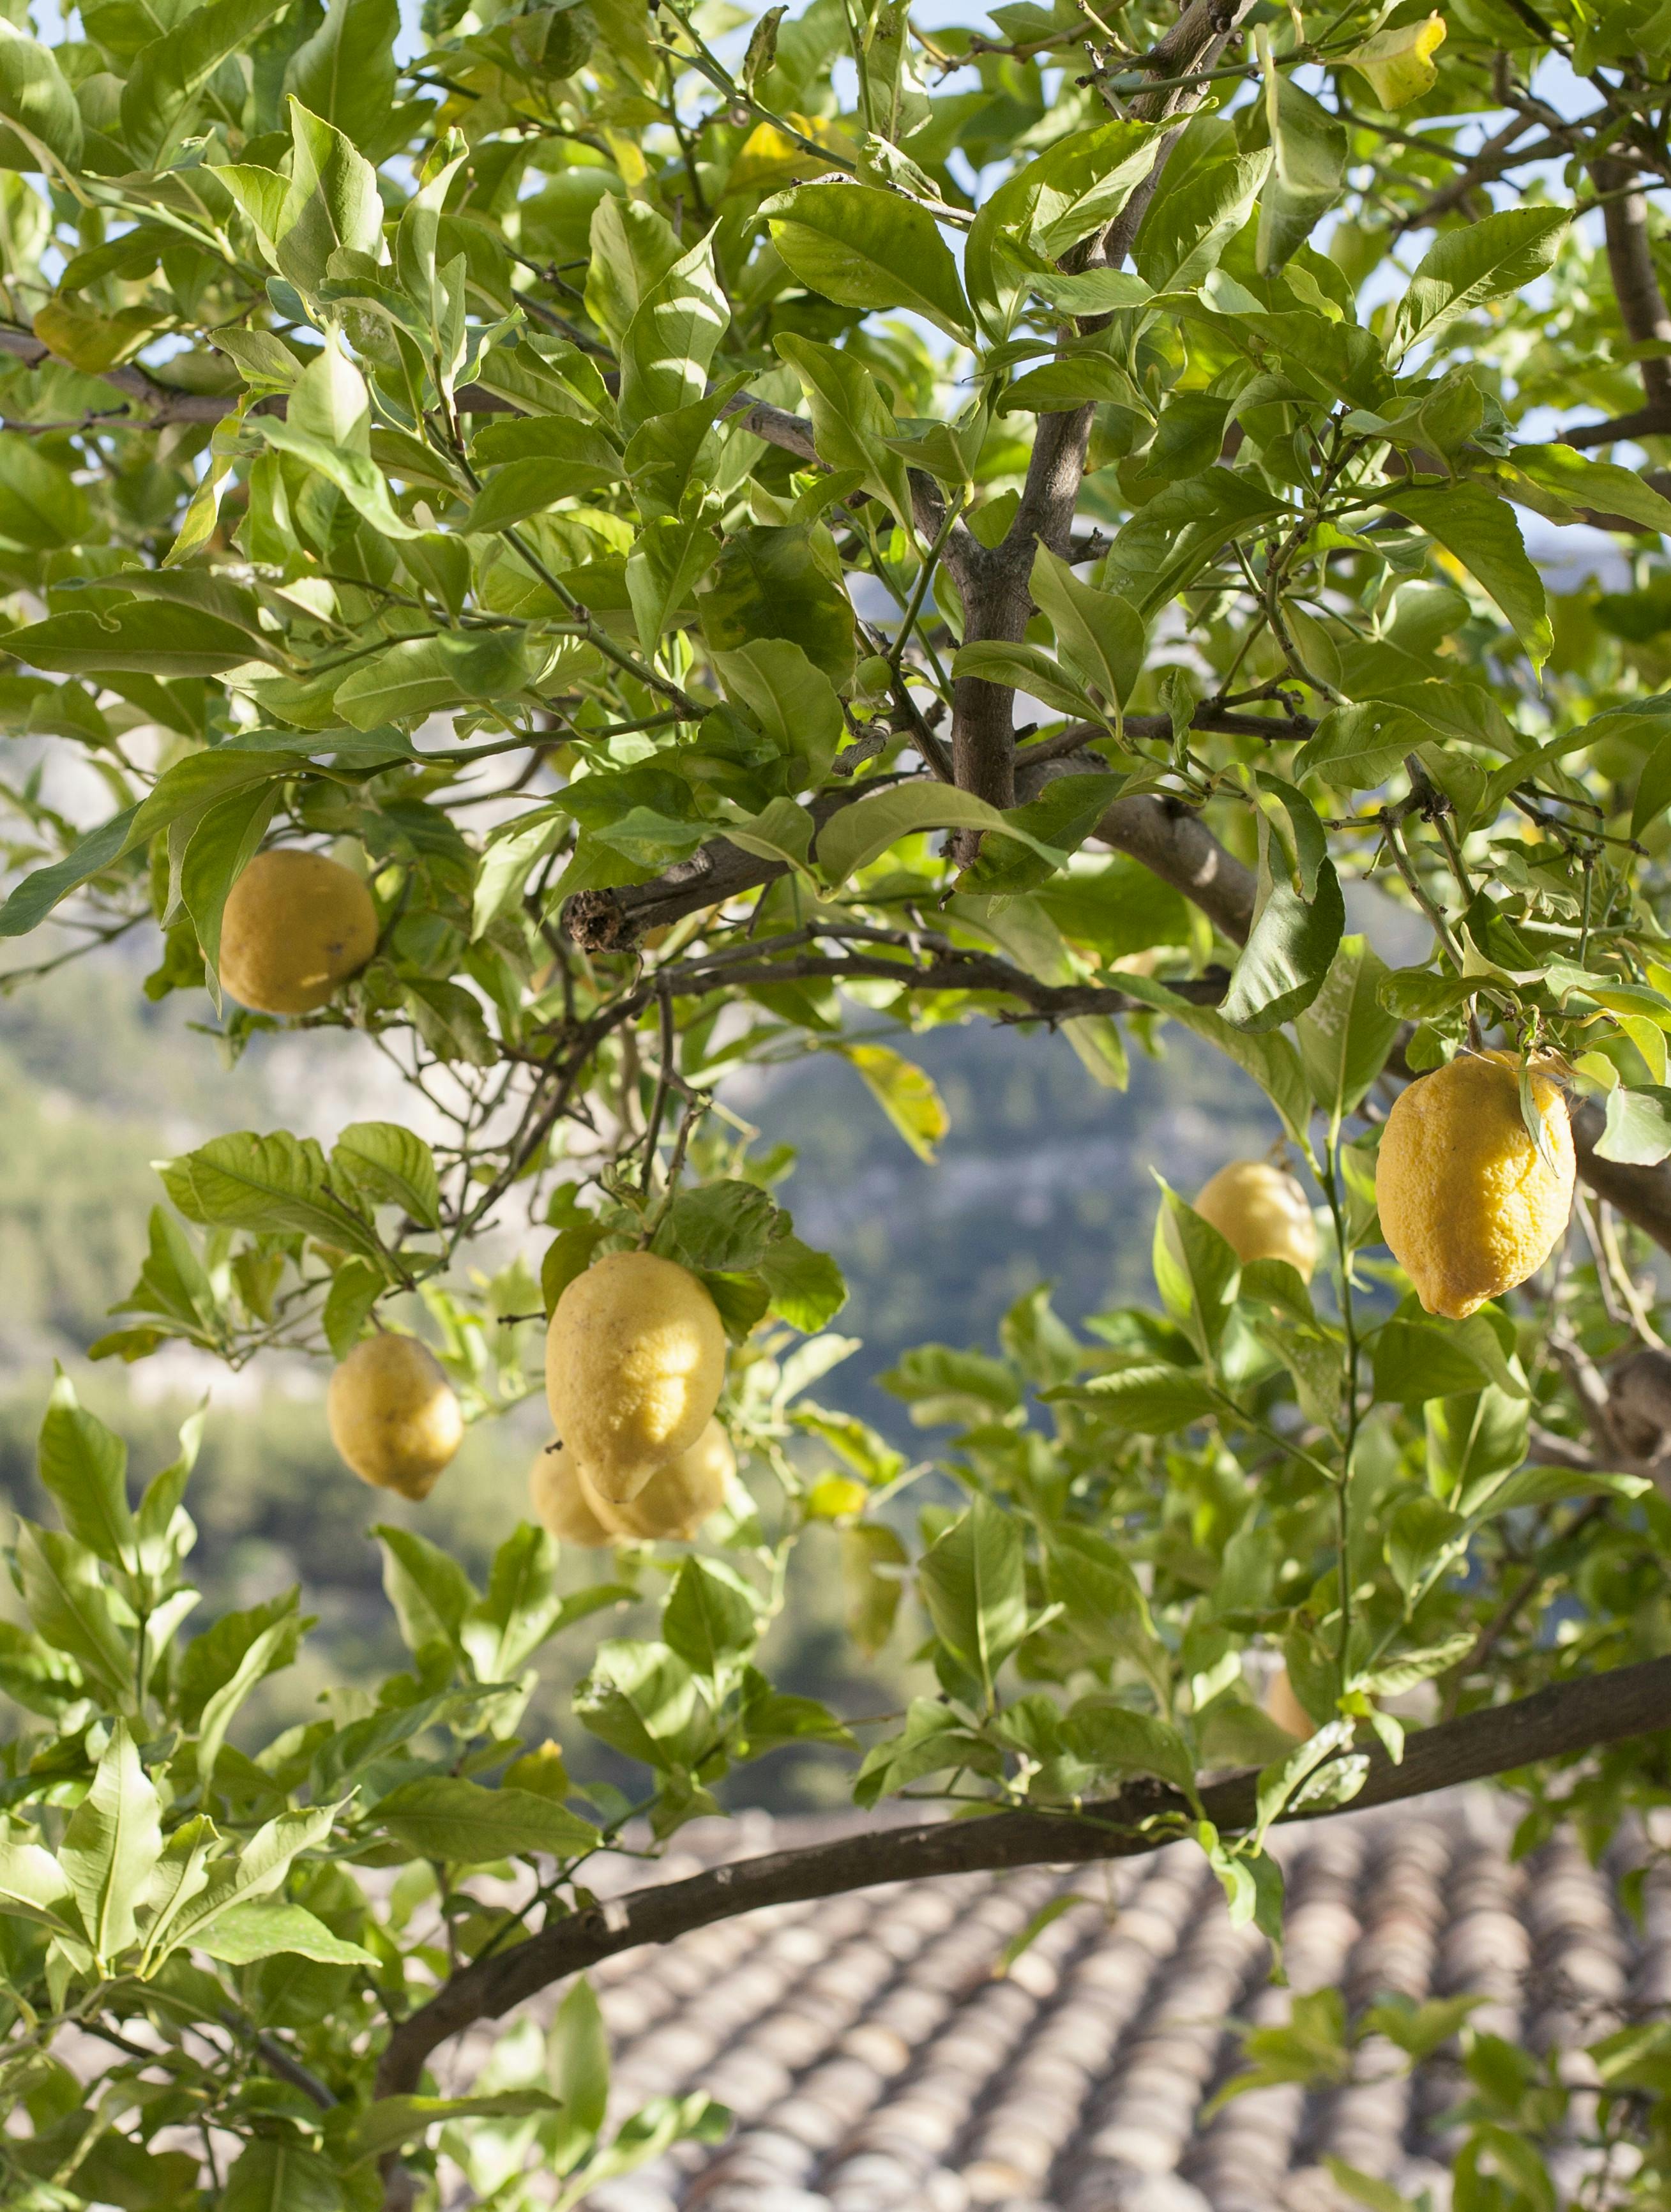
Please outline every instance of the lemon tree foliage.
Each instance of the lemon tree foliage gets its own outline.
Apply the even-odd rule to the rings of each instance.
[[[40,1436],[50,1520],[17,1529],[0,1841],[0,2195],[9,2204],[313,2212],[432,2202],[442,2154],[495,2207],[557,2203],[726,2117],[697,2097],[606,2121],[607,2053],[586,1983],[496,2041],[479,2080],[428,2070],[448,2039],[629,1942],[678,1932],[678,1903],[597,1905],[593,1861],[662,1843],[775,1747],[823,1743],[865,1808],[901,1796],[986,1817],[819,1863],[799,1896],[910,1869],[1200,1843],[1239,1915],[1280,1926],[1270,1824],[1428,1777],[1522,1766],[1528,1840],[1572,1816],[1592,1841],[1670,1786],[1654,1705],[1592,1680],[1664,1651],[1670,1394],[1650,1248],[1671,1243],[1671,323],[1662,281],[1671,15],[1650,2],[1455,0],[1451,7],[1015,0],[956,28],[885,0],[817,0],[748,21],[719,0],[429,1],[416,33],[386,0],[89,0],[0,22],[0,726],[17,742],[3,787],[14,986],[121,939],[231,1054],[288,1021],[393,1064],[410,1110],[318,1136],[228,1130],[161,1166],[147,1258],[94,1355],[132,1363],[181,1341],[238,1368],[277,1349],[336,1361],[332,1423],[364,1479],[421,1498],[459,1437],[549,1385],[562,1426],[483,1589],[411,1527],[378,1529],[407,1668],[267,1738],[258,1694],[309,1631],[295,1594],[203,1622],[186,1576],[191,1449],[146,1480],[62,1382]],[[845,1288],[773,1193],[785,1173],[725,1099],[727,1075],[815,1051],[844,1058],[875,1102],[875,1142],[932,1157],[946,1121],[912,1033],[992,1018],[1062,1030],[1099,1084],[1183,1030],[1263,1089],[1281,1156],[1157,1202],[1153,1300],[1068,1328],[1041,1291],[1015,1306],[995,1352],[924,1346],[890,1375],[925,1457],[817,1403]],[[805,1530],[837,1531],[854,1646],[914,1668],[908,1709],[863,1726],[775,1686],[761,1654]],[[1483,2038],[1459,2205],[1553,2204],[1539,2146],[1566,2094]],[[570,1716],[632,1780],[584,1786],[521,1723],[549,1642],[630,1597],[656,1627],[598,1644]],[[1354,2047],[1327,2005],[1251,2053],[1267,2079],[1347,2078]],[[1602,2052],[1610,2124],[1637,2130],[1666,2077],[1653,2036]],[[1552,593],[1543,574],[1573,525],[1611,533],[1603,580]],[[598,1267],[655,1263],[678,1327],[604,1297]],[[1441,1086],[1406,1113],[1383,1246],[1376,1152],[1393,1100],[1413,1080]],[[1660,2202],[1665,2128],[1617,2185]],[[1459,1154],[1429,1133],[1484,1084]],[[1467,1717],[1540,1690],[1512,1728]]]

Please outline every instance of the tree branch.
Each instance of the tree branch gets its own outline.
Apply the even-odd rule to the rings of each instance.
[[[1592,173],[1598,191],[1605,195],[1602,210],[1608,265],[1622,323],[1633,345],[1671,343],[1671,319],[1659,286],[1648,228],[1648,204],[1642,191],[1626,189],[1633,181],[1633,165],[1609,157],[1592,162]],[[1642,359],[1639,365],[1645,397],[1650,408],[1671,406],[1671,359],[1656,356]]]
[[[592,1905],[545,1928],[520,1945],[465,1968],[395,2029],[378,2069],[378,2097],[415,2093],[430,2055],[444,2042],[483,2019],[495,2018],[555,1983],[641,1943],[665,1943],[696,1929],[767,1906],[806,1901],[886,1883],[1038,1864],[1073,1864],[1149,1853],[1187,1832],[1192,1809],[1175,1790],[1142,1779],[1079,1814],[1019,1810],[903,1828],[878,1826],[825,1844],[735,1863]],[[1408,1736],[1401,1764],[1395,1765],[1378,1743],[1370,1746],[1368,1773],[1353,1809],[1397,1802],[1671,1726],[1671,1656],[1557,1684],[1514,1703],[1486,1708]],[[1249,1770],[1209,1785],[1200,1792],[1206,1814],[1223,1833],[1246,1832],[1255,1821],[1257,1775]]]

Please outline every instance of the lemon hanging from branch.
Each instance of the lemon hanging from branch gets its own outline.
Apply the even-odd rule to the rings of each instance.
[[[1543,1145],[1535,1144],[1522,1113],[1518,1062],[1508,1053],[1467,1054],[1413,1084],[1399,1096],[1388,1117],[1378,1154],[1376,1186],[1382,1235],[1429,1312],[1460,1321],[1533,1274],[1549,1255],[1566,1228],[1572,1200],[1576,1165],[1570,1125],[1559,1089],[1546,1076],[1533,1074],[1529,1090],[1543,1129]]]

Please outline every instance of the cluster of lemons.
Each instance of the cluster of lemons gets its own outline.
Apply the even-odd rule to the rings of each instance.
[[[550,1321],[546,1393],[559,1437],[538,1459],[530,1481],[533,1510],[561,1540],[585,1545],[692,1534],[719,1505],[735,1466],[729,1443],[713,1417],[726,1369],[724,1328],[708,1293],[689,1271],[647,1252],[604,1258],[568,1286]],[[1517,1065],[1509,1054],[1467,1053],[1407,1086],[1390,1111],[1377,1157],[1376,1194],[1383,1237],[1429,1313],[1461,1320],[1536,1272],[1565,1231],[1573,1196],[1574,1156],[1569,1121],[1557,1085],[1540,1073],[1530,1082],[1543,1139],[1534,1144],[1524,1123]],[[318,1010],[372,957],[378,939],[377,912],[364,881],[322,853],[282,847],[256,856],[226,900],[219,956],[221,980],[235,1000],[256,1011],[290,1016]],[[416,1498],[426,1495],[463,1437],[461,1409],[436,1360],[416,1339],[381,1332],[356,1346],[333,1375],[327,1404],[332,1437],[345,1460],[365,1480]],[[1285,1260],[1309,1282],[1316,1261],[1316,1224],[1299,1183],[1282,1167],[1244,1159],[1222,1168],[1199,1194],[1195,1210],[1223,1235],[1243,1261]]]
[[[719,1312],[701,1281],[681,1266],[647,1252],[623,1252],[604,1256],[565,1289],[547,1326],[545,1392],[558,1436],[536,1459],[530,1478],[531,1506],[538,1520],[562,1541],[594,1547],[619,1540],[691,1537],[721,1504],[736,1465],[727,1435],[714,1416],[725,1375],[727,1345]],[[427,1496],[459,1446],[464,1424],[458,1400],[434,1354],[413,1337],[380,1331],[356,1346],[334,1370],[326,1398],[331,1441],[349,1468],[367,1483],[416,1500]]]
[[[1572,1202],[1575,1163],[1570,1123],[1559,1090],[1546,1075],[1534,1074],[1530,1086],[1544,1140],[1534,1144],[1522,1116],[1517,1064],[1510,1054],[1467,1054],[1407,1086],[1388,1115],[1377,1156],[1376,1194],[1382,1237],[1429,1313],[1460,1321],[1528,1278],[1546,1260],[1565,1229]],[[1223,1236],[1245,1265],[1264,1258],[1287,1261],[1309,1282],[1317,1261],[1315,1221],[1299,1183],[1282,1167],[1244,1159],[1221,1169],[1200,1191],[1194,1209]]]

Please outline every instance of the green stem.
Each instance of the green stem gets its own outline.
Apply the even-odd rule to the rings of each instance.
[[[1346,1396],[1341,1466],[1337,1486],[1337,1512],[1341,1622],[1340,1653],[1340,1691],[1345,1695],[1350,1674],[1350,1644],[1352,1630],[1351,1480],[1358,1425],[1359,1346],[1355,1319],[1350,1250],[1340,1196],[1338,1160],[1340,1134],[1338,1120],[1331,1128],[1324,1164],[1323,1187],[1331,1217],[1340,1269],[1340,1310],[1346,1347]]]

